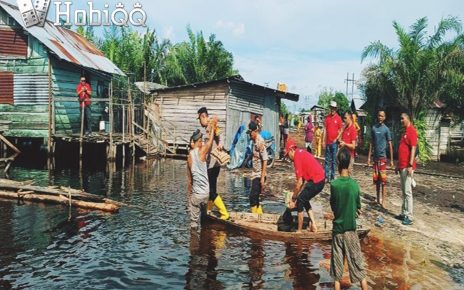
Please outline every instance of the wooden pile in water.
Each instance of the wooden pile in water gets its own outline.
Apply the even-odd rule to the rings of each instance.
[[[54,186],[43,187],[35,186],[30,182],[21,182],[5,179],[0,179],[0,198],[11,199],[21,201],[27,201],[49,203],[59,204],[81,208],[95,210],[99,210],[113,213],[118,211],[120,207],[125,204],[115,201],[96,195],[90,194],[80,190],[73,189],[68,187]]]

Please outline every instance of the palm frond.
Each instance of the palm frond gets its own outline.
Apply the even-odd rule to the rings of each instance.
[[[457,35],[461,34],[462,28],[462,24],[458,17],[450,17],[449,18],[443,19],[439,22],[438,26],[435,28],[435,32],[430,38],[428,45],[430,48],[434,48],[438,46],[442,41],[447,32],[452,31],[456,33]]]

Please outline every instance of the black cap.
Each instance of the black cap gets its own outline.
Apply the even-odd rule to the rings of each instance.
[[[252,131],[256,131],[258,128],[257,124],[253,121],[251,121],[248,126],[247,134],[248,132],[248,134]]]
[[[199,129],[198,129],[194,131],[191,136],[190,140],[195,142],[201,138],[203,134],[201,133]]]
[[[206,113],[208,116],[208,112],[206,107],[202,107],[197,111],[198,115],[198,120],[199,118],[202,113]]]

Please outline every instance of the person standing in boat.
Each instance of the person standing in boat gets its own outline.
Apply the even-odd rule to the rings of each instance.
[[[214,141],[212,146],[208,152],[207,159],[208,170],[209,188],[210,188],[209,192],[208,211],[212,210],[213,206],[217,207],[220,214],[220,219],[229,219],[229,214],[223,202],[221,196],[217,192],[217,181],[220,171],[220,163],[211,155],[211,151],[215,149],[222,150],[223,148],[221,141],[220,131],[218,126],[214,131],[213,137]],[[207,108],[203,107],[197,111],[200,124],[205,131],[204,137],[204,143],[208,142],[210,134],[211,128],[211,124]]]
[[[338,178],[331,183],[330,192],[330,203],[334,216],[332,234],[332,244],[330,270],[330,274],[335,280],[335,289],[340,289],[340,281],[342,278],[344,270],[344,262],[346,257],[348,265],[351,283],[360,282],[362,290],[368,289],[364,261],[357,233],[356,215],[361,213],[360,190],[358,183],[350,177],[349,168],[353,156],[348,148],[342,146],[337,155],[337,165],[340,175]]]
[[[207,144],[203,144],[203,135],[198,129],[193,133],[190,139],[190,144],[192,148],[189,153],[187,162],[188,174],[189,212],[190,210],[191,228],[198,228],[201,215],[207,204],[209,197],[209,184],[206,160],[214,140],[213,136],[216,128],[217,120],[212,120],[210,134]]]
[[[314,214],[311,207],[310,200],[313,198],[323,190],[325,183],[325,172],[321,164],[316,160],[312,154],[305,150],[297,148],[295,141],[292,139],[288,139],[285,149],[285,155],[294,162],[295,175],[296,177],[294,190],[292,200],[296,200],[296,203],[292,202],[290,207],[296,207],[298,211],[298,226],[297,233],[301,233],[303,224],[304,214],[303,210],[306,210],[310,219],[310,228],[311,232],[317,232],[317,228]]]
[[[251,212],[261,214],[263,213],[262,207],[260,204],[260,196],[264,191],[266,176],[266,171],[267,161],[268,157],[264,140],[259,133],[259,129],[257,124],[252,121],[249,124],[247,132],[253,142],[252,149],[252,171],[251,178],[252,182],[251,187],[251,191],[249,196],[250,202]]]

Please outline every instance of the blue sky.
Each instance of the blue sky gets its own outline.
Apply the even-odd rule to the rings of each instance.
[[[319,0],[315,1],[293,0],[236,0],[232,1],[218,0],[198,0],[194,1],[182,0],[141,0],[137,1],[127,0],[95,1],[95,6],[102,8],[104,3],[110,4],[110,9],[114,9],[115,3],[120,2],[130,7],[137,2],[141,3],[148,16],[147,24],[156,30],[160,36],[178,42],[186,39],[186,26],[190,25],[194,31],[202,30],[205,36],[214,33],[234,55],[235,66],[247,81],[276,87],[277,82],[283,82],[287,84],[289,91],[300,94],[300,103],[290,105],[291,110],[314,105],[321,90],[328,88],[345,92],[346,87],[345,80],[347,72],[355,74],[355,79],[359,79],[362,70],[369,62],[361,63],[360,55],[364,47],[372,41],[379,40],[390,46],[396,46],[396,40],[392,25],[394,19],[407,28],[419,17],[428,16],[431,30],[440,19],[452,15],[464,20],[464,2],[460,0],[427,1],[371,0]],[[73,1],[73,7],[86,7],[87,1]],[[53,9],[49,14],[49,19],[53,14]]]

